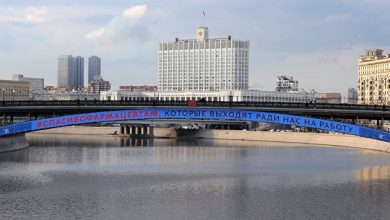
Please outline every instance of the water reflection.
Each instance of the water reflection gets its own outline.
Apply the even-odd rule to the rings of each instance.
[[[356,177],[358,182],[361,183],[378,180],[386,180],[390,179],[390,166],[375,166],[373,167],[367,167],[361,168],[356,171]]]

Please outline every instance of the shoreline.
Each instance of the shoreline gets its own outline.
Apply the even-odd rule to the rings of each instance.
[[[390,143],[356,136],[341,134],[310,133],[296,132],[280,132],[258,131],[232,130],[218,130],[212,129],[190,130],[183,130],[188,132],[186,133],[182,133],[178,135],[176,130],[173,128],[154,128],[154,138],[174,138],[183,139],[187,138],[204,139],[228,140],[254,141],[288,143],[301,144],[337,147],[345,147],[359,149],[371,150],[390,153]],[[62,134],[85,135],[98,135],[118,137],[129,137],[129,135],[112,135],[116,132],[119,133],[120,127],[99,127],[77,126],[71,126],[69,127],[64,127],[27,133],[26,136],[33,136],[39,134]]]

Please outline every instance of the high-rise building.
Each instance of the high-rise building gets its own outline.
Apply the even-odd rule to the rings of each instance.
[[[298,81],[294,80],[293,77],[291,77],[283,75],[284,76],[278,76],[277,79],[275,91],[280,92],[298,92]]]
[[[111,85],[109,81],[104,81],[102,77],[101,76],[97,76],[90,84],[88,87],[88,93],[100,94],[101,91],[107,91],[111,89]]]
[[[44,88],[44,78],[37,78],[29,77],[25,77],[21,74],[13,74],[12,76],[12,80],[21,81],[26,81],[30,83],[30,88],[32,93],[41,92]]]
[[[358,104],[390,104],[390,55],[383,55],[383,50],[379,49],[366,49],[366,54],[360,57],[358,63]]]
[[[58,58],[58,77],[57,86],[60,87],[71,87],[71,83],[72,65],[72,56],[68,55],[63,55]]]
[[[348,104],[357,104],[358,97],[358,93],[356,89],[357,88],[349,88],[348,91]]]
[[[249,61],[249,41],[234,40],[230,35],[226,38],[208,38],[208,27],[199,27],[196,33],[197,39],[180,39],[176,38],[174,42],[160,43],[158,55],[158,91],[211,91],[248,89]]]
[[[88,84],[90,84],[97,76],[101,76],[101,58],[96,56],[92,56],[88,58]]]
[[[84,87],[84,58],[80,56],[78,56],[74,58],[74,63],[76,70],[76,75],[75,73],[76,79],[74,83],[74,88],[80,89]]]
[[[58,87],[67,87],[73,89],[78,89],[84,87],[84,58],[80,56],[74,57],[70,55],[63,55],[58,58]]]

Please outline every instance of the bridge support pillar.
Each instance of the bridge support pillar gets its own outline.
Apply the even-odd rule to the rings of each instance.
[[[124,133],[125,128],[124,125],[121,125],[120,128],[120,134],[123,135]]]
[[[382,115],[381,122],[381,129],[384,130],[384,117]]]
[[[134,126],[130,126],[130,135],[135,135],[136,133],[136,128]]]
[[[126,125],[126,134],[129,135],[130,135],[130,126],[128,125]]]
[[[135,128],[137,128],[137,130],[136,134],[138,135],[142,135],[142,128],[143,127],[139,126]]]

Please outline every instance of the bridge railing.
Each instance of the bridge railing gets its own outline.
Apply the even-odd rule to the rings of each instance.
[[[312,103],[275,102],[233,102],[211,101],[199,101],[195,104],[200,107],[248,107],[271,108],[294,108],[325,109],[354,110],[385,111],[390,111],[390,106],[382,105],[369,105],[347,104]],[[3,101],[0,107],[21,106],[60,106],[152,106],[177,106],[179,107],[188,105],[187,101],[171,101],[149,100],[134,100],[130,101],[124,100],[117,100],[113,101],[107,100],[64,100],[42,101],[31,101]]]

